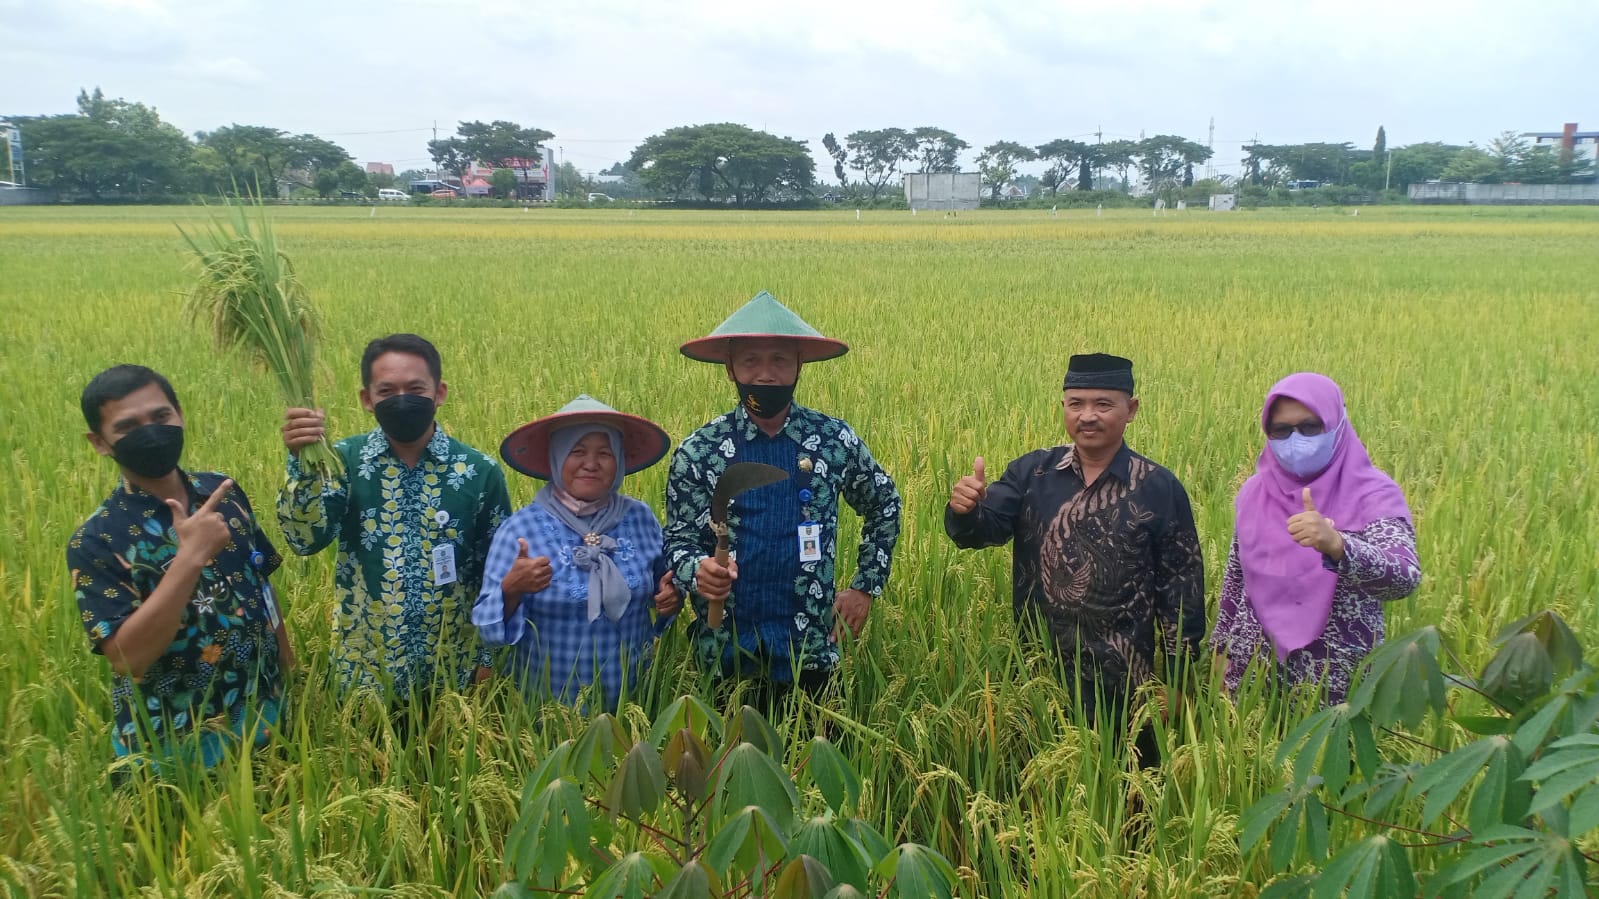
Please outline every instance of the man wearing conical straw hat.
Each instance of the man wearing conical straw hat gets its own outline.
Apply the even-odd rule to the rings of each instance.
[[[737,390],[738,406],[690,434],[674,453],[668,477],[666,543],[667,561],[679,586],[690,594],[697,618],[689,627],[700,668],[718,678],[753,677],[773,700],[798,686],[814,695],[827,684],[840,659],[838,641],[845,631],[857,636],[887,582],[900,525],[901,502],[894,483],[847,423],[792,402],[803,364],[836,358],[849,350],[844,342],[824,336],[763,290],[707,336],[683,343],[680,351],[690,359],[722,365]],[[730,464],[755,461],[780,468],[788,478],[741,492],[732,499],[725,521],[733,550],[729,565],[718,564],[711,521],[713,493]],[[845,590],[834,587],[838,508],[841,498],[863,517],[856,574]],[[720,605],[721,621],[712,613]]]

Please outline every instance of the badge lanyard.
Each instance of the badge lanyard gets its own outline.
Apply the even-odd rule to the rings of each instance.
[[[809,516],[809,508],[814,496],[813,488],[814,480],[814,462],[807,456],[801,456],[797,465],[800,474],[798,496],[800,507],[801,521],[797,529],[797,538],[799,550],[799,559],[801,563],[815,562],[821,560],[821,528],[819,523]]]

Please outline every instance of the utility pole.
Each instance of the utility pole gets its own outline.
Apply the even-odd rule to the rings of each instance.
[[[1392,162],[1392,149],[1386,149],[1386,165],[1384,191],[1386,192],[1390,189]]]
[[[1214,116],[1211,116],[1209,123],[1209,129],[1207,141],[1207,149],[1210,150],[1210,156],[1207,162],[1206,173],[1205,177],[1211,180],[1214,176],[1214,164],[1212,160],[1214,159]]]

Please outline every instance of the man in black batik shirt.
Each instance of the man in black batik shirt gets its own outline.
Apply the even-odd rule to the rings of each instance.
[[[1117,715],[1134,687],[1152,680],[1169,680],[1176,672],[1157,670],[1157,643],[1169,662],[1197,659],[1205,628],[1203,564],[1192,512],[1184,487],[1171,472],[1129,449],[1122,436],[1138,410],[1130,360],[1102,354],[1072,356],[1064,386],[1063,413],[1071,444],[1033,451],[1012,462],[998,482],[987,484],[982,457],[975,459],[973,473],[955,484],[944,520],[948,535],[962,549],[995,546],[1014,540],[1013,605],[1019,623],[1038,622],[1048,631],[1060,653],[1067,679],[1090,717],[1101,704]]]

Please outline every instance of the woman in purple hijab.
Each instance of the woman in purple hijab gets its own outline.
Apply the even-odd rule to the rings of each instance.
[[[1341,390],[1333,380],[1316,373],[1296,373],[1276,383],[1266,395],[1261,421],[1267,444],[1258,457],[1256,473],[1246,481],[1235,500],[1235,534],[1224,578],[1217,621],[1210,640],[1213,650],[1226,658],[1226,687],[1236,692],[1252,661],[1272,662],[1285,686],[1321,683],[1327,704],[1342,703],[1361,660],[1384,638],[1383,602],[1405,597],[1415,590],[1421,577],[1410,513],[1402,491],[1392,479],[1374,466],[1348,419]]]

